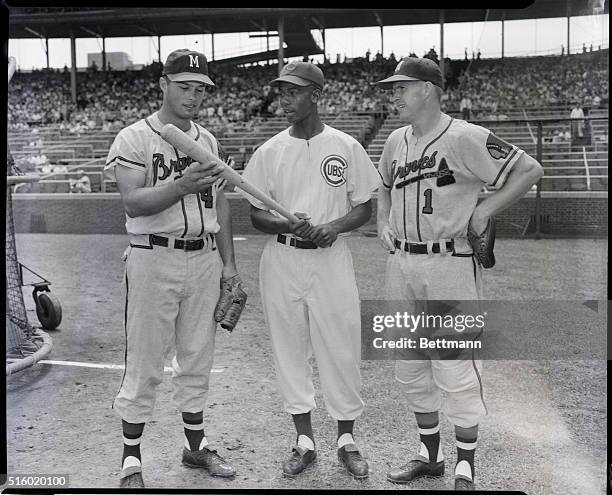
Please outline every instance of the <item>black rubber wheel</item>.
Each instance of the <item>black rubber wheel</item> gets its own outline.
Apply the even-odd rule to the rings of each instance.
[[[37,316],[43,328],[49,330],[53,330],[57,328],[61,322],[62,316],[62,311],[60,302],[51,292],[42,292],[38,294],[36,305],[36,310]]]

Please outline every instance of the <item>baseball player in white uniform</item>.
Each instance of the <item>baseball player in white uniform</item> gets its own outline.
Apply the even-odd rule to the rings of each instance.
[[[126,227],[131,242],[125,253],[125,327],[126,339],[125,372],[113,407],[122,419],[124,445],[120,487],[143,487],[140,442],[145,423],[151,419],[156,395],[156,386],[162,381],[165,357],[170,347],[175,346],[176,354],[172,362],[175,403],[182,414],[185,438],[182,461],[187,466],[204,468],[213,476],[232,477],[236,471],[213,450],[209,449],[204,430],[203,416],[212,365],[216,326],[212,313],[220,293],[219,280],[236,275],[229,205],[222,191],[218,189],[220,168],[216,165],[195,162],[162,139],[160,132],[164,124],[172,123],[201,143],[212,153],[218,154],[217,142],[212,134],[190,119],[196,115],[205,95],[205,86],[215,86],[208,75],[206,58],[203,54],[183,49],[172,52],[165,63],[160,83],[164,103],[159,111],[121,130],[112,144],[105,169],[114,171],[126,214]]]
[[[310,358],[315,354],[327,410],[338,423],[338,457],[353,477],[362,478],[368,477],[368,465],[356,446],[353,431],[354,420],[362,413],[364,404],[360,395],[360,308],[351,254],[346,241],[348,233],[366,222],[371,217],[371,196],[380,184],[380,178],[363,147],[350,136],[322,123],[316,107],[325,83],[323,73],[316,65],[305,62],[294,62],[283,67],[280,77],[270,83],[280,88],[280,102],[291,127],[273,137],[256,150],[246,168],[243,177],[302,218],[299,223],[290,223],[253,197],[240,191],[252,203],[251,218],[256,228],[270,235],[260,261],[260,288],[265,319],[270,331],[276,372],[285,410],[292,415],[297,433],[297,443],[282,468],[285,476],[295,476],[317,458],[310,414],[316,406]]]
[[[542,175],[542,169],[538,162],[516,147],[502,140],[486,129],[449,116],[440,111],[440,99],[444,88],[441,70],[432,60],[408,57],[399,62],[392,76],[376,83],[392,91],[392,99],[402,120],[409,124],[394,131],[386,141],[378,169],[383,181],[378,198],[378,232],[384,246],[391,252],[386,265],[385,297],[390,300],[472,300],[481,298],[480,285],[481,267],[477,264],[467,237],[468,224],[478,234],[484,231],[490,218],[523,196]],[[415,413],[421,441],[418,454],[406,464],[388,473],[388,481],[406,483],[421,476],[443,476],[444,461],[440,444],[438,412],[442,406],[447,417],[455,426],[457,450],[455,473],[455,490],[470,490],[474,488],[474,459],[479,421],[486,413],[480,376],[481,362],[472,360],[414,360],[396,361],[396,379],[405,384],[407,404]],[[484,185],[494,188],[495,192],[478,204],[478,195]]]

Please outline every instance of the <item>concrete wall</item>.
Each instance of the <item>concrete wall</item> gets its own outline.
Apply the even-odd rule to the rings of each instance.
[[[15,230],[19,233],[114,234],[125,234],[125,219],[119,193],[74,194],[23,194],[13,194]],[[607,237],[608,192],[542,192],[541,232],[557,237]],[[517,203],[496,217],[498,237],[519,237],[524,233],[529,234],[535,231],[535,194],[530,193]],[[260,233],[251,226],[249,215],[249,204],[237,194],[231,192],[228,196],[232,205],[234,233],[244,235]],[[362,230],[375,230],[375,211],[371,220]]]

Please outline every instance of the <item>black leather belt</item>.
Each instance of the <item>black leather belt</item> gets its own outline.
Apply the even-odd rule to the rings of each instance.
[[[316,244],[310,241],[300,240],[293,237],[286,236],[282,234],[278,234],[277,238],[277,242],[294,247],[301,249],[317,249],[318,247]],[[287,243],[287,239],[289,239],[289,243]]]
[[[185,251],[193,251],[200,250],[204,248],[206,244],[204,239],[200,238],[198,239],[175,239],[173,248]],[[160,236],[153,234],[149,235],[150,245],[156,245],[166,247],[168,247],[169,241],[167,237]],[[212,237],[210,234],[206,237],[210,236],[212,241]]]
[[[394,244],[397,249],[402,249],[407,252],[413,254],[428,254],[427,244],[404,242],[406,243],[402,243],[402,241],[395,239]],[[454,252],[454,241],[453,240],[449,241],[446,241],[446,247],[448,252]],[[432,253],[440,253],[440,245],[437,241],[432,244]]]

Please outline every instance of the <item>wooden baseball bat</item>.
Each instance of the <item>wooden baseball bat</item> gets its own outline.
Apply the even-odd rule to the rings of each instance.
[[[172,124],[165,124],[160,132],[163,139],[199,163],[206,163],[215,162],[223,168],[223,172],[220,175],[228,181],[251,195],[259,200],[267,206],[276,211],[292,222],[297,222],[300,220],[296,216],[276,201],[268,196],[254,185],[244,180],[240,174],[239,174],[216,156],[208,151],[195,140]]]
[[[8,82],[10,82],[12,78],[12,77],[16,70],[16,59],[13,57],[9,57],[8,60]]]

